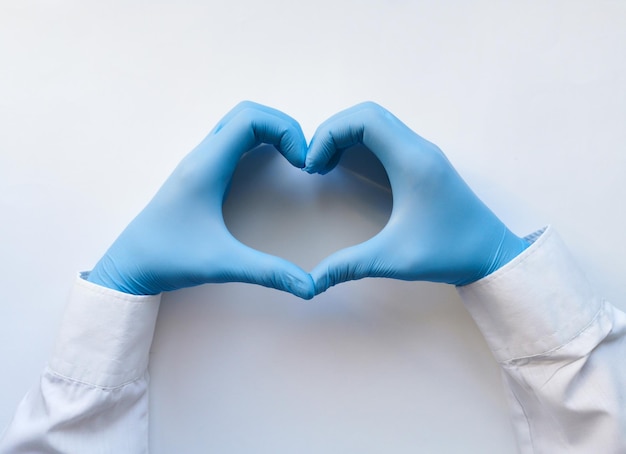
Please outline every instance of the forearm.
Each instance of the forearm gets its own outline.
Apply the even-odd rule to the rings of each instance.
[[[623,403],[626,393],[626,364],[622,360],[626,354],[626,318],[624,314],[597,296],[580,270],[576,267],[563,244],[550,227],[533,245],[500,270],[473,284],[459,288],[459,292],[503,370],[504,379],[509,391],[521,452],[527,453],[560,452],[576,453],[599,452],[623,452],[626,448],[626,412]]]
[[[148,356],[159,306],[159,296],[141,297],[126,295],[78,279],[68,305],[55,350],[38,384],[26,396],[20,404],[12,421],[0,440],[0,453],[37,452],[79,452],[83,453],[126,452],[147,452],[148,428]]]

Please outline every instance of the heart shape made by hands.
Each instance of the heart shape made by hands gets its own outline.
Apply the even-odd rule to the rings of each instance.
[[[192,152],[183,160],[145,209],[133,220],[98,263],[90,275],[94,282],[134,294],[152,294],[205,283],[248,282],[287,291],[307,299],[341,282],[369,277],[382,277],[410,281],[421,280],[463,285],[476,281],[509,262],[529,245],[510,231],[469,188],[438,147],[419,136],[388,111],[368,101],[341,112],[318,127],[307,148],[298,123],[278,111],[251,103],[242,103],[230,112]],[[273,143],[290,164],[316,175],[309,180],[318,184],[315,190],[305,187],[305,179],[281,160],[258,161],[253,158],[268,147],[253,148],[260,143]],[[370,149],[379,161],[377,174],[389,174],[388,185],[377,185],[367,178],[366,149]],[[249,198],[249,207],[232,211],[224,204],[230,185],[232,201],[242,194]],[[361,195],[349,197],[345,206],[337,205],[349,182],[359,182]],[[233,222],[233,218],[255,210],[275,224],[269,226],[258,219]],[[271,236],[280,241],[258,246],[254,241]],[[249,186],[263,176],[268,178],[261,187]],[[357,220],[370,222],[366,230],[354,225]],[[312,251],[324,258],[307,274],[316,258]],[[342,248],[341,237],[348,243],[358,245]],[[348,151],[353,151],[359,159],[350,160]],[[266,254],[254,248],[269,249],[274,254]],[[330,173],[341,160],[344,166]],[[337,219],[349,220],[336,226]],[[381,192],[381,186],[394,189]]]
[[[270,145],[261,145],[242,157],[234,174],[229,194],[223,208],[224,219],[228,228],[235,237],[248,246],[286,259],[305,269],[310,269],[325,257],[342,248],[362,242],[372,237],[384,227],[390,216],[392,205],[391,191],[385,170],[375,156],[363,146],[355,146],[345,151],[339,166],[326,175],[310,175],[292,166]]]

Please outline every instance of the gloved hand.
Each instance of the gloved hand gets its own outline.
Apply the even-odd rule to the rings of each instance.
[[[89,281],[130,294],[153,294],[206,283],[241,282],[254,283],[290,292],[307,300],[314,296],[313,282],[309,274],[290,262],[257,251],[242,244],[231,235],[224,223],[222,206],[230,182],[241,155],[262,143],[273,144],[292,165],[303,168],[306,152],[306,142],[299,125],[295,120],[276,110],[249,102],[243,102],[227,114],[198,146],[186,156],[150,202],[121,234],[98,263],[88,277]]]
[[[386,170],[390,181],[393,197],[393,206],[390,218],[383,230],[366,242],[336,252],[317,265],[311,273],[317,294],[340,282],[367,277],[386,277],[404,280],[422,280],[462,285],[478,280],[503,266],[527,247],[529,243],[515,235],[482,203],[457,173],[438,147],[416,134],[389,112],[369,101],[334,115],[319,127],[311,141],[307,155],[305,170],[311,173],[327,173],[336,165],[343,151],[353,145],[363,144],[376,155]]]

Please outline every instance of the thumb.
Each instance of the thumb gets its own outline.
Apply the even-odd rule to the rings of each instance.
[[[296,265],[282,258],[261,252],[240,243],[231,261],[231,269],[226,271],[225,281],[252,283],[287,292],[304,299],[311,299],[315,294],[313,280],[309,274]]]
[[[379,251],[383,250],[376,246],[378,243],[374,237],[370,240],[365,242],[339,251],[334,253],[323,260],[310,272],[315,286],[315,295],[319,294],[325,291],[330,287],[351,280],[356,280],[368,277],[387,277],[390,273],[389,267],[385,265],[385,263]]]

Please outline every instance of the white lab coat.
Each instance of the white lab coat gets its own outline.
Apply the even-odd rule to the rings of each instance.
[[[545,232],[534,236],[532,245],[507,265],[481,280],[458,289],[466,307],[478,325],[501,368],[510,400],[513,422],[521,453],[626,453],[626,315],[595,294],[553,229],[549,228]],[[78,277],[67,309],[55,350],[37,386],[26,395],[0,441],[0,453],[62,452],[67,453],[148,453],[148,358],[161,296],[134,296],[99,287]]]

